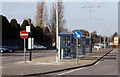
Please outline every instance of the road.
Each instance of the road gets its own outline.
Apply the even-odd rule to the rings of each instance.
[[[25,60],[24,59],[24,55],[23,51],[15,51],[19,53],[6,53],[0,54],[2,58],[2,65],[3,67],[10,64],[21,61]],[[55,55],[55,51],[51,50],[35,50],[32,52],[36,52],[32,54],[32,59],[43,57],[48,56]],[[26,53],[26,59],[28,62],[29,58],[29,53]],[[28,50],[28,52],[29,52],[29,51]]]
[[[119,50],[115,49],[113,51],[104,57],[104,58],[94,65],[89,67],[80,68],[72,70],[60,72],[48,74],[49,75],[55,76],[56,77],[56,76],[69,75],[69,76],[72,75],[70,76],[74,75],[78,75],[76,76],[83,75],[118,75],[118,51]]]
[[[118,50],[116,49],[114,49],[111,53],[104,57],[104,58],[94,65],[89,67],[80,68],[72,70],[59,72],[53,73],[48,74],[42,77],[46,77],[45,76],[47,77],[51,76],[49,77],[59,77],[63,76],[67,77],[66,76],[69,75],[68,77],[79,77],[81,75],[118,75]],[[2,54],[2,61],[3,67],[2,65],[3,69],[3,72],[5,72],[5,68],[6,70],[8,66],[9,67],[8,65],[13,65],[11,64],[19,61],[23,61],[23,53],[4,53],[6,54]],[[49,52],[48,50],[44,50],[44,51],[41,52],[43,53],[33,53],[33,58],[44,57],[44,56],[55,55],[54,52],[50,53],[52,52],[48,53]],[[27,56],[28,58],[28,54],[27,52]],[[32,77],[34,77],[33,75]]]

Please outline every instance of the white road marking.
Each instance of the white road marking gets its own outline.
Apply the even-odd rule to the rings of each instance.
[[[100,62],[98,61],[98,62],[94,64],[96,65]]]
[[[80,68],[69,71],[58,74],[58,75],[62,75],[67,74],[73,72],[84,69],[85,68],[90,68],[88,67],[82,67],[84,68]],[[94,65],[96,65],[100,62],[98,62]]]
[[[80,68],[73,70],[66,72],[58,74],[58,75],[62,75],[70,73],[76,71],[86,68],[84,67],[82,68]]]

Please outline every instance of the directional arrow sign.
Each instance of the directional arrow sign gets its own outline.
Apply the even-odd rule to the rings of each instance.
[[[82,33],[79,31],[75,31],[73,35],[74,38],[76,39],[80,39],[82,37]]]

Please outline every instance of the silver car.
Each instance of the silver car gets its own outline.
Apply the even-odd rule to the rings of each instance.
[[[48,48],[39,44],[35,44],[37,45],[34,45],[34,49],[45,49]]]

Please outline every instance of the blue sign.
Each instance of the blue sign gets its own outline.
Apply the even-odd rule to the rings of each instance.
[[[79,31],[75,31],[73,35],[74,38],[76,39],[80,39],[82,37],[82,33]]]

